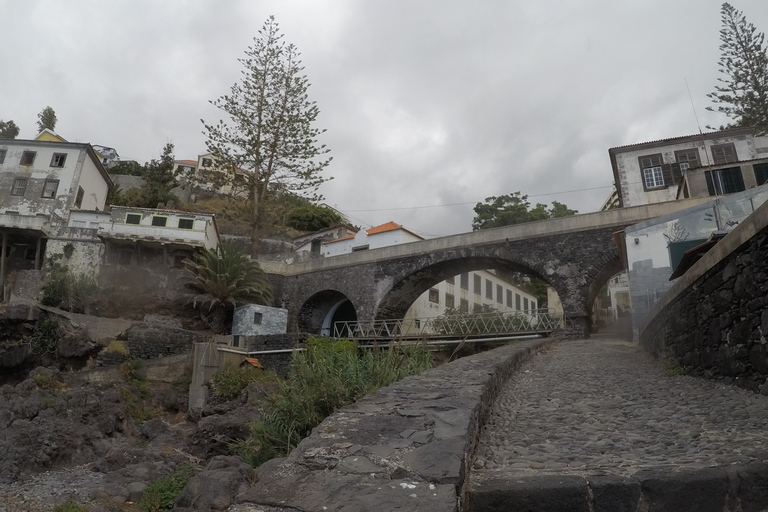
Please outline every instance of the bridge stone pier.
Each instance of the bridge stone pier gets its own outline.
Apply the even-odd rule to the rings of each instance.
[[[622,269],[622,262],[612,234],[628,226],[692,206],[703,201],[692,199],[573,216],[456,235],[288,265],[266,262],[262,265],[274,285],[275,305],[289,308],[289,330],[328,334],[335,321],[401,319],[417,297],[437,283],[455,275],[476,270],[518,271],[543,280],[557,291],[567,317],[571,319],[580,335],[590,332],[589,313],[597,293],[607,280]]]

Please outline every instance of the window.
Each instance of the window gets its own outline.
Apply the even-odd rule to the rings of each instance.
[[[481,288],[482,280],[479,274],[473,274],[473,290],[475,294],[480,295],[481,295]]]
[[[753,169],[755,174],[756,182],[758,186],[768,182],[768,163],[753,164]]]
[[[86,228],[87,224],[85,220],[74,220],[72,224],[73,224],[73,227],[78,228]]]
[[[503,288],[502,286],[497,284],[496,287],[496,299],[497,303],[502,304],[503,304]]]
[[[459,308],[460,312],[465,313],[469,313],[468,302],[466,299],[460,299],[460,306]]]
[[[27,184],[27,178],[16,178],[14,181],[11,192],[11,195],[18,196],[23,196],[25,192]]]
[[[351,248],[352,252],[355,252],[367,250],[369,249],[369,244],[364,244],[366,245],[361,245]]]
[[[727,144],[713,145],[711,149],[712,154],[715,165],[730,163],[739,161],[736,155],[735,146],[732,142]]]
[[[462,273],[460,277],[460,285],[461,289],[466,290],[468,290],[468,273]]]
[[[7,151],[6,149],[0,149],[0,164],[4,163],[4,161]]]
[[[711,196],[727,194],[745,190],[745,187],[740,167],[734,167],[713,171],[705,171],[705,177],[710,197]]]
[[[451,294],[447,294],[446,292],[445,297],[445,304],[446,308],[454,308],[455,306],[454,296]]]
[[[139,214],[132,213],[128,213],[126,216],[125,223],[128,224],[139,225],[141,221],[142,216]]]
[[[537,309],[537,305],[535,301],[531,301],[531,308],[532,310],[536,310]]]
[[[58,180],[45,180],[43,189],[41,197],[44,198],[55,198],[59,182]]]
[[[429,291],[428,298],[429,302],[435,303],[439,303],[439,291],[435,288],[431,288]]]
[[[258,312],[254,312],[254,317],[253,321],[254,325],[260,325],[262,324],[263,314],[264,313]]]
[[[525,298],[523,299],[524,311],[528,311],[529,309],[529,302],[528,298]]]
[[[493,285],[491,281],[492,280],[486,279],[486,298],[491,299],[493,298]]]
[[[202,161],[202,166],[205,167],[211,167],[212,165],[212,159],[208,158],[203,158]]]
[[[420,323],[420,319],[414,319],[414,324],[415,328],[420,329],[421,327]]]
[[[50,167],[64,167],[66,160],[67,154],[63,153],[54,153],[50,164]]]
[[[167,217],[161,216],[152,216],[152,226],[159,227],[165,227],[167,224]]]
[[[507,288],[506,293],[506,306],[510,308],[512,308],[513,304],[513,292]]]
[[[446,283],[451,284],[455,284],[455,276],[452,276],[446,279]]]
[[[20,161],[20,165],[29,165],[29,166],[33,165],[36,156],[36,152],[32,151],[23,151],[22,156]]]
[[[699,167],[699,158],[697,149],[691,149],[685,150],[675,151],[675,156],[676,162],[679,164],[681,172],[691,168]]]
[[[78,187],[78,190],[77,195],[75,201],[75,207],[80,208],[81,208],[84,195],[84,190],[82,187]]]
[[[639,157],[639,161],[643,176],[643,181],[645,189],[650,189],[663,187],[665,185],[663,172],[662,169],[662,154],[655,154],[653,155],[643,156]]]
[[[521,309],[521,297],[519,294],[515,293],[515,310],[520,311]]]
[[[183,229],[193,229],[194,224],[194,220],[192,219],[179,219],[178,222],[178,228]]]

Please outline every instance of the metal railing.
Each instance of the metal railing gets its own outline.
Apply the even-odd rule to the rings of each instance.
[[[534,334],[546,334],[553,331],[573,327],[571,322],[566,316],[545,309],[522,312],[503,313],[499,312],[451,315],[416,319],[410,319],[336,322],[333,327],[333,337],[361,340],[374,340],[400,338],[446,338],[497,335]]]

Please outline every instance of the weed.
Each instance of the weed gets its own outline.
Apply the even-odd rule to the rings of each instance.
[[[129,355],[129,350],[123,341],[116,340],[112,340],[104,349],[105,352],[116,352],[125,355]]]
[[[34,375],[33,379],[39,388],[41,389],[53,391],[58,391],[66,389],[66,387],[63,383],[56,380],[52,374],[48,373],[40,373],[35,375]]]
[[[184,464],[178,466],[171,475],[165,478],[154,481],[147,486],[143,493],[139,506],[142,512],[163,512],[171,510],[173,503],[189,480],[194,475],[196,471],[194,467],[188,464]]]
[[[53,397],[45,397],[43,400],[43,404],[46,409],[49,408],[53,407],[55,401]]]
[[[53,509],[56,512],[87,512],[90,508],[89,506],[77,503],[72,496],[68,496],[66,501],[59,505],[55,505]]]
[[[664,361],[664,371],[665,375],[670,376],[675,376],[684,375],[687,373],[684,367],[681,366],[678,362],[674,360],[669,359]]]

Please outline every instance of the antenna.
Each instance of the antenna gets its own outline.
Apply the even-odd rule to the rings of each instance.
[[[695,107],[687,80],[684,76],[684,79],[688,93],[691,103],[697,126],[700,134],[702,134],[702,132],[696,111]]]

